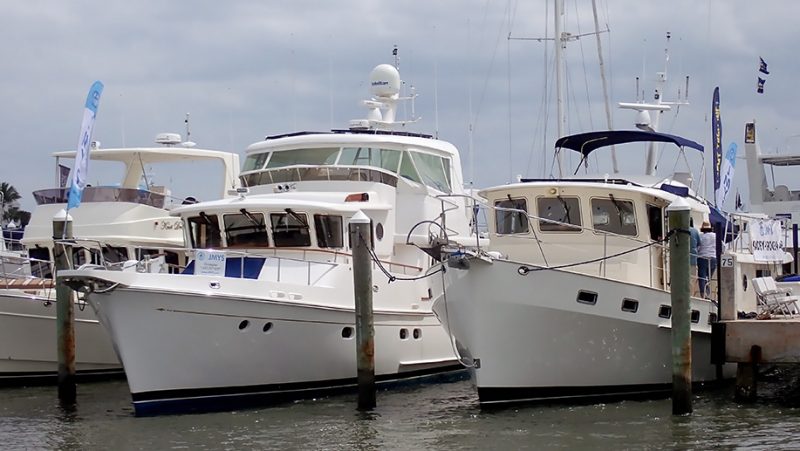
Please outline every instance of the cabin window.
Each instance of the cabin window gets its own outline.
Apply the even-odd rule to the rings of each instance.
[[[266,166],[268,168],[275,168],[294,165],[334,165],[339,152],[339,148],[310,148],[308,149],[295,149],[284,151],[280,151],[272,152],[272,156]]]
[[[650,238],[655,241],[661,241],[664,237],[664,221],[662,209],[656,205],[648,204],[646,206],[648,219],[648,223]]]
[[[341,216],[329,215],[314,215],[314,220],[317,243],[320,248],[339,248],[343,247],[343,220]]]
[[[107,263],[116,263],[123,262],[128,260],[128,253],[126,248],[122,247],[104,246],[102,249],[103,260]]]
[[[72,269],[77,268],[86,263],[87,263],[86,254],[85,256],[84,248],[80,247],[72,248]]]
[[[363,147],[355,148],[343,148],[337,165],[354,166],[370,166],[379,167],[397,174],[402,152],[397,150],[375,148]]]
[[[411,152],[415,163],[421,177],[425,184],[430,187],[443,192],[450,192],[449,167],[449,161],[438,156],[434,155],[417,152]]]
[[[422,183],[421,180],[413,163],[409,152],[405,151],[403,154],[400,167],[399,175],[404,178],[418,183]]]
[[[639,301],[634,299],[624,298],[622,303],[621,310],[625,312],[635,313],[638,311]]]
[[[590,305],[596,305],[597,301],[598,294],[594,292],[579,290],[577,297],[577,302],[580,303]]]
[[[263,168],[264,164],[271,153],[267,152],[261,152],[263,153],[252,154],[247,156],[244,162],[242,167],[242,171],[258,170]]]
[[[661,318],[669,319],[671,316],[671,306],[667,305],[662,305],[659,307],[658,316]]]
[[[269,244],[264,215],[261,213],[252,213],[243,208],[239,214],[227,214],[223,216],[226,242],[228,247],[267,247]]]
[[[633,236],[637,235],[636,220],[633,201],[619,200],[611,197],[609,198],[591,198],[593,228],[597,231],[602,231],[622,235]]]
[[[543,231],[557,231],[580,232],[582,231],[579,199],[575,197],[566,197],[558,196],[556,197],[541,197],[537,199],[537,205],[539,220],[539,228]]]
[[[270,215],[274,246],[278,247],[302,247],[311,245],[310,238],[309,228],[305,213],[298,214],[288,209],[287,213],[274,213]]]
[[[528,233],[529,229],[527,211],[527,202],[523,197],[518,199],[509,199],[494,202],[495,209],[496,231],[497,234],[521,234]]]
[[[217,215],[207,215],[201,212],[199,216],[191,217],[187,219],[189,236],[192,247],[200,249],[207,248],[217,248],[221,247],[221,232],[219,226]]]
[[[699,323],[700,319],[700,311],[696,310],[691,310],[690,317],[690,322],[693,323]]]
[[[31,272],[34,277],[51,278],[52,276],[52,270],[50,262],[50,252],[48,248],[37,246],[28,249],[28,254],[31,260]]]

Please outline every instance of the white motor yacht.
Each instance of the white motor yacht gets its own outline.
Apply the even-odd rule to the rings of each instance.
[[[362,211],[371,220],[376,379],[380,385],[463,371],[445,331],[430,309],[434,298],[440,294],[442,282],[438,262],[423,250],[442,241],[473,243],[471,201],[462,189],[463,179],[458,151],[452,144],[424,135],[392,130],[402,124],[394,120],[400,85],[399,73],[392,65],[379,65],[371,75],[372,99],[364,103],[370,109],[369,118],[351,122],[351,129],[272,136],[249,146],[240,179],[249,189],[236,198],[188,205],[172,211],[182,224],[194,258],[181,274],[85,269],[63,273],[70,286],[83,292],[108,330],[123,363],[137,415],[226,409],[322,395],[356,387],[356,358],[352,247],[346,231],[353,216]]]

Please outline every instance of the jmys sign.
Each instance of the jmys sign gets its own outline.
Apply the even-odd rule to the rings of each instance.
[[[751,242],[750,245],[754,260],[761,262],[769,262],[782,261],[784,254],[784,243],[780,220],[760,220],[751,222],[750,235]]]
[[[224,252],[204,250],[196,250],[194,275],[204,275],[225,277],[226,256]]]

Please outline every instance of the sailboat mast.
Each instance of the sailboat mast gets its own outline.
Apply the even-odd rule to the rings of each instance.
[[[602,82],[605,110],[607,121],[608,130],[613,130],[613,125],[608,92],[608,85],[605,72],[605,68],[601,42],[599,23],[597,11],[596,0],[592,0],[592,5],[595,29],[595,33],[600,72]],[[615,146],[611,146],[612,169],[615,174],[619,172]]]
[[[555,0],[555,18],[554,29],[556,80],[557,128],[557,138],[564,136],[565,126],[565,116],[563,102],[563,56],[562,56],[564,44],[562,33],[563,0]],[[559,178],[563,177],[563,158],[560,149],[557,152],[557,158]]]

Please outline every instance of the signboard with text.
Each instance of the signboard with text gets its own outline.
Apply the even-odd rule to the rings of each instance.
[[[782,230],[780,221],[774,220],[759,220],[750,223],[750,247],[755,261],[764,262],[769,262],[782,261],[784,256],[784,246]]]
[[[197,250],[195,254],[195,267],[194,274],[198,275],[215,276],[224,277],[225,273],[226,257],[224,252],[207,250]]]

